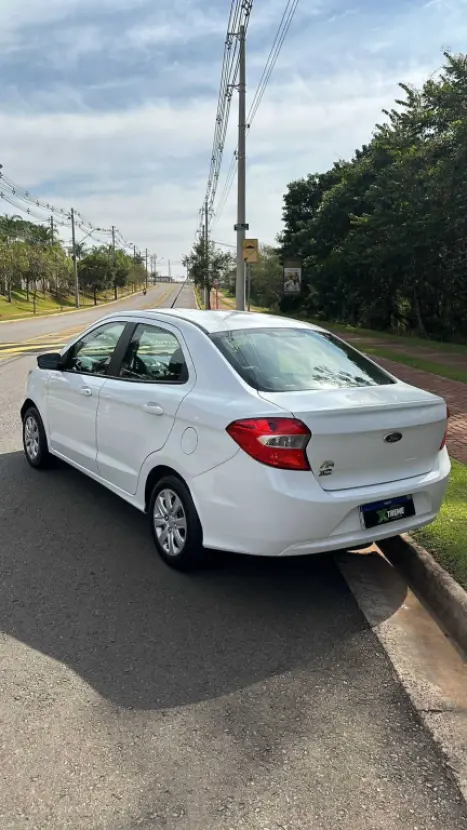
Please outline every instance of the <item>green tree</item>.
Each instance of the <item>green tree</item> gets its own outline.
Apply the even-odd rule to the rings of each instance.
[[[103,246],[90,251],[79,261],[78,268],[79,280],[81,289],[87,291],[91,291],[93,295],[94,305],[97,305],[97,293],[103,291],[115,281],[114,269],[109,256],[109,248]]]
[[[26,289],[26,302],[30,302],[30,286],[34,286],[33,297],[35,306],[37,291],[37,284],[40,282],[44,295],[48,289],[58,296],[69,294],[71,270],[71,263],[60,240],[55,238],[49,226],[36,225],[18,216],[0,216],[0,291],[6,295],[7,299],[11,302],[14,290]]]
[[[251,265],[251,299],[253,304],[263,307],[278,309],[282,298],[283,290],[283,269],[279,251],[271,246],[262,246],[259,252],[258,263]]]
[[[230,254],[222,251],[211,241],[207,247],[203,239],[199,239],[194,245],[192,250],[189,255],[184,257],[183,264],[188,270],[189,275],[199,289],[206,289],[206,307],[210,309],[210,295],[215,280],[223,282],[233,267],[233,260]]]
[[[330,171],[314,175],[290,184],[284,198],[284,230],[280,238],[283,255],[300,256],[312,278],[312,290],[304,302],[308,310],[323,319],[343,320],[383,329],[414,330],[423,335],[445,339],[467,339],[467,109],[467,56],[446,54],[444,67],[438,78],[431,78],[420,91],[401,83],[402,96],[393,109],[384,112],[387,121],[376,126],[372,140],[349,160],[336,163]]]

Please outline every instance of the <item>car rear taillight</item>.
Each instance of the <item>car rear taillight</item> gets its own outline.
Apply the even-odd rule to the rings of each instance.
[[[442,442],[440,448],[440,452],[446,445],[448,430],[449,421],[450,415],[450,411],[448,406],[447,409],[446,426]]]
[[[227,432],[246,453],[259,462],[272,467],[291,470],[311,470],[306,453],[306,448],[311,437],[311,432],[302,421],[292,418],[272,418],[257,418],[238,420],[230,424],[227,428]]]

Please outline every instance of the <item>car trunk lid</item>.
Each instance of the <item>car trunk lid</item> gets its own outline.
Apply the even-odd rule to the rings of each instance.
[[[442,442],[446,425],[446,403],[440,398],[402,383],[381,386],[300,392],[260,393],[262,398],[277,405],[305,423],[312,433],[307,452],[311,469],[323,489],[329,491],[386,483],[424,474],[432,469]]]

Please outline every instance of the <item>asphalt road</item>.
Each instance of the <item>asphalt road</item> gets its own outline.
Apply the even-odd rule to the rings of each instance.
[[[35,359],[28,355],[0,365],[0,827],[4,830],[333,830],[457,830],[467,826],[467,810],[436,746],[416,716],[389,663],[331,557],[275,561],[222,557],[214,569],[189,576],[173,573],[154,556],[146,518],[91,481],[61,463],[45,474],[31,471],[22,457],[18,415],[26,374]],[[188,287],[179,300],[193,303]]]
[[[170,305],[181,288],[180,284],[160,283],[154,287],[149,288],[146,295],[139,293],[122,300],[79,311],[75,310],[47,317],[34,317],[18,321],[8,321],[0,323],[0,344],[22,342],[43,335],[58,333],[71,327],[80,327],[84,328],[96,320],[121,308],[136,310],[139,309]],[[191,303],[192,293],[191,288],[187,288],[186,293]]]

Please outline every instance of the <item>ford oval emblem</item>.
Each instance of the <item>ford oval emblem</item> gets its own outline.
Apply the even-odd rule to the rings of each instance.
[[[384,441],[387,443],[392,444],[398,442],[403,438],[402,433],[398,432],[394,432],[385,436]]]

